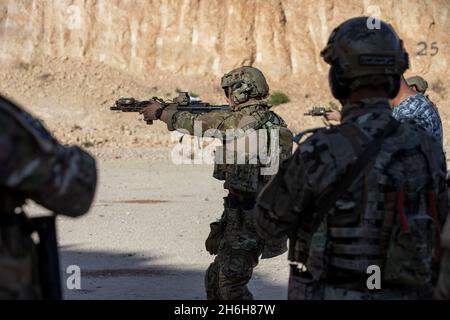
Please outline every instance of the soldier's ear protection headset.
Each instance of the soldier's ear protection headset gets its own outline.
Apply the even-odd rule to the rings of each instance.
[[[339,30],[339,26],[333,30],[330,36],[326,47],[321,51],[321,55],[324,59],[326,63],[330,64],[331,68],[330,66],[328,77],[329,85],[331,89],[332,93],[335,98],[339,100],[343,100],[347,98],[350,94],[349,81],[345,81],[342,76],[343,72],[340,67],[338,59],[335,54],[334,44],[337,32]]]
[[[349,84],[349,82],[344,80],[340,77],[339,77],[338,73],[343,73],[340,69],[338,64],[334,65],[331,65],[331,67],[329,71],[329,77],[328,77],[331,90],[334,97],[339,100],[343,100],[349,97],[350,93]]]
[[[339,64],[335,64],[337,65],[332,65],[329,71],[329,82],[332,93],[335,98],[339,100],[344,100],[349,97],[351,92],[350,87],[351,81],[342,78],[342,71],[339,66]],[[390,81],[386,81],[383,85],[383,87],[388,94],[388,98],[392,99],[396,97],[400,89],[401,81],[401,75],[389,75],[394,80]]]

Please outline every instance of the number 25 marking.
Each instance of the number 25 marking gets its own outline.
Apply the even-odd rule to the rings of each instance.
[[[419,50],[417,53],[418,56],[424,56],[428,55],[427,50],[428,45],[427,42],[423,41],[417,43]],[[430,50],[431,49],[429,54],[430,56],[434,56],[438,53],[439,49],[436,42],[432,42],[430,46]]]

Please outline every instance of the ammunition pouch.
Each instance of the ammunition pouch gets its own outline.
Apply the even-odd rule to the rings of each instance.
[[[314,279],[312,275],[308,272],[302,272],[296,264],[290,264],[290,273],[288,285],[288,300],[309,300],[320,299],[320,286],[319,282]]]
[[[230,193],[225,199],[225,206],[231,209],[240,210],[241,214],[243,215],[241,219],[246,225],[249,231],[253,233],[257,233],[256,232],[253,225],[253,216],[252,218],[253,211],[256,201],[256,193],[250,193],[236,194]],[[275,239],[265,240],[263,245],[261,259],[266,259],[278,256],[286,252],[287,250],[287,237],[283,237],[280,239]]]
[[[401,231],[402,225],[397,225],[393,228],[383,269],[383,273],[382,277],[384,282],[400,285],[407,287],[419,287],[426,288],[430,286],[433,273],[431,260],[433,255],[432,251],[436,246],[434,242],[436,238],[436,229],[432,218],[427,213],[406,218],[410,229],[408,233]],[[415,265],[412,270],[410,265]]]
[[[222,240],[226,225],[226,220],[225,222],[222,218],[221,220],[214,222],[210,224],[210,232],[205,242],[205,246],[207,251],[212,255],[216,255],[218,252],[221,239]]]
[[[287,243],[287,237],[283,237],[279,239],[275,239],[265,240],[264,242],[264,246],[262,252],[261,259],[267,259],[275,257],[280,255],[284,253],[288,250]]]

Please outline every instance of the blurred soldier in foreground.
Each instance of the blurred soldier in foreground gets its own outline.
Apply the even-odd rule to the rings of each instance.
[[[224,182],[224,188],[230,192],[224,199],[224,211],[221,220],[211,224],[211,232],[206,242],[208,252],[217,256],[206,272],[205,285],[208,299],[252,299],[253,297],[247,286],[260,255],[264,258],[274,257],[286,251],[286,238],[264,243],[254,230],[251,213],[258,193],[269,180],[271,176],[262,174],[262,170],[270,164],[262,164],[258,156],[257,162],[244,164],[216,161],[213,177]],[[210,129],[214,129],[225,135],[227,130],[234,130],[238,135],[229,141],[223,141],[225,155],[229,145],[234,143],[240,136],[245,139],[252,130],[265,130],[268,134],[267,146],[270,153],[279,156],[280,161],[289,157],[292,152],[292,135],[281,118],[270,110],[270,106],[263,99],[269,95],[269,87],[263,74],[258,69],[251,67],[242,67],[231,71],[223,76],[221,84],[231,108],[229,111],[214,111],[203,114],[194,114],[184,111],[164,109],[156,100],[143,111],[145,121],[159,119],[166,122],[169,130],[183,130],[191,135],[201,135]],[[275,129],[279,134],[279,142],[271,138],[270,129]],[[201,123],[199,132],[195,132],[194,121]],[[244,150],[237,149],[235,157]]]
[[[390,100],[392,107],[393,117],[400,121],[410,121],[415,123],[442,143],[443,139],[443,132],[442,123],[437,108],[425,93],[428,86],[427,82],[420,76],[414,76],[405,80],[402,75],[401,79],[399,92],[395,98]],[[328,120],[341,121],[341,115],[339,111],[334,111],[326,114],[325,117]]]
[[[43,270],[39,267],[48,263],[38,255],[45,243],[34,244],[30,236],[33,231],[33,219],[27,217],[22,208],[28,198],[58,214],[62,214],[74,217],[79,216],[87,212],[92,202],[96,185],[96,164],[92,157],[77,147],[66,147],[59,144],[37,120],[7,99],[0,96],[0,259],[0,299],[36,299],[47,298],[44,282],[52,282],[52,277],[60,278],[55,274],[48,274],[48,270]],[[39,232],[39,241],[43,242],[47,235]],[[57,257],[46,256],[46,258],[57,259]],[[52,294],[51,298],[59,298]],[[54,235],[48,235],[54,239]],[[57,274],[60,270],[54,270]]]
[[[398,94],[401,76],[408,67],[408,57],[402,42],[390,25],[381,21],[381,29],[368,30],[365,16],[346,21],[332,32],[327,45],[321,55],[330,66],[329,81],[332,93],[342,104],[342,125],[319,129],[299,146],[292,158],[281,165],[279,171],[259,196],[255,213],[255,226],[258,233],[265,239],[289,234],[289,258],[292,262],[288,297],[292,299],[414,299],[431,297],[439,259],[436,248],[437,235],[447,213],[446,164],[441,144],[417,126],[400,122],[392,117],[389,101]]]

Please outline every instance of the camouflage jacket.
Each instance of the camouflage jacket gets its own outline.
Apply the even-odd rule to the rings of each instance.
[[[224,188],[240,193],[251,193],[256,194],[269,179],[278,169],[279,162],[289,157],[292,152],[292,134],[287,128],[283,120],[273,112],[269,110],[271,108],[264,101],[256,104],[244,104],[236,107],[231,111],[216,111],[203,114],[194,114],[187,112],[173,112],[169,114],[168,129],[183,131],[192,135],[204,135],[206,131],[216,130],[214,137],[222,139],[223,147],[216,148],[216,161],[214,173],[214,177],[225,182]],[[229,145],[236,140],[248,138],[258,131],[267,134],[266,145],[267,156],[263,163],[260,152],[265,150],[260,147],[254,154],[247,149],[236,148],[232,150],[231,164],[226,158],[226,154],[230,151]],[[245,162],[238,162],[237,158],[243,154]],[[197,121],[199,130],[194,127]],[[249,143],[256,142],[253,138]],[[228,136],[230,132],[234,134]]]
[[[85,213],[89,208],[94,196],[96,184],[96,166],[94,158],[77,147],[66,147],[59,144],[42,125],[40,122],[5,98],[0,97],[0,190],[0,214],[13,213],[15,208],[20,207],[28,197],[53,212],[73,216],[77,216]]]
[[[431,252],[434,248],[437,225],[443,222],[447,213],[446,164],[442,146],[418,127],[406,123],[400,124],[396,131],[385,139],[378,154],[371,163],[343,194],[320,223],[318,229],[312,230],[320,196],[337,185],[357,157],[375,137],[380,136],[392,118],[388,99],[372,98],[344,106],[342,125],[328,129],[320,129],[301,144],[292,157],[281,165],[278,173],[263,190],[258,198],[255,216],[255,226],[259,234],[265,239],[287,234],[295,241],[290,241],[290,259],[304,263],[315,279],[343,279],[347,277],[366,277],[367,266],[375,264],[381,267],[384,281],[410,285],[415,284],[429,285],[431,277]]]

